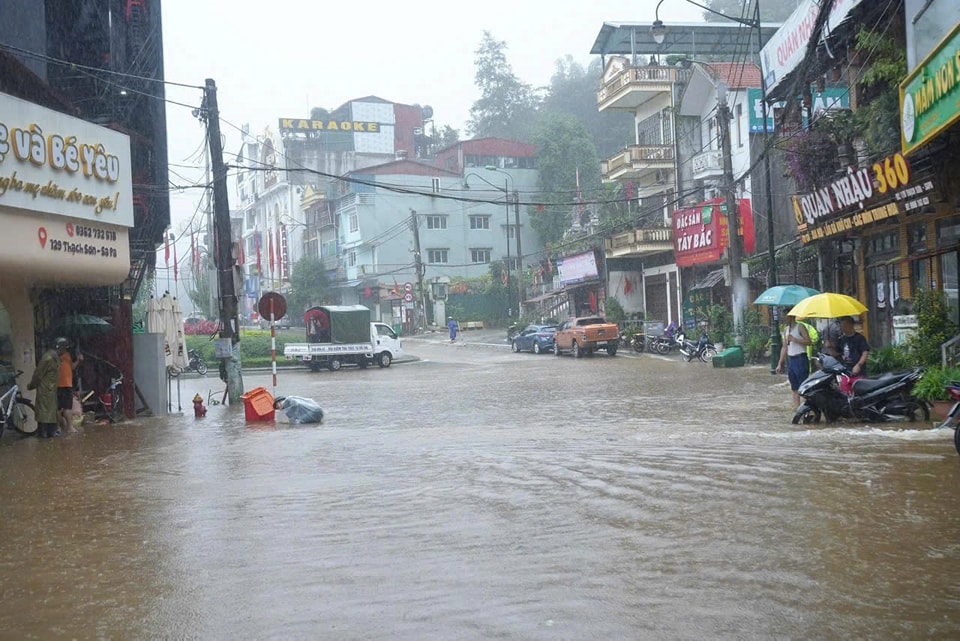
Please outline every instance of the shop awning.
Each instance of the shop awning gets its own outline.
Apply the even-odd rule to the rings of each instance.
[[[720,269],[711,272],[705,277],[693,286],[690,290],[704,289],[708,289],[712,288],[724,280],[724,270]]]

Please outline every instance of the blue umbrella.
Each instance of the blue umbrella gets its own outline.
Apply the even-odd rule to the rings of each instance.
[[[792,307],[801,301],[805,299],[820,293],[818,290],[797,285],[778,285],[770,288],[763,292],[754,302],[755,305],[777,306],[786,307]]]

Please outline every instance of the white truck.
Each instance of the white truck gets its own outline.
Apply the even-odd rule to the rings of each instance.
[[[384,369],[403,353],[401,340],[391,327],[383,323],[370,321],[371,312],[367,307],[359,305],[349,306],[319,306],[308,309],[305,318],[307,343],[289,343],[284,346],[284,357],[301,360],[315,372],[324,366],[333,371],[337,371],[345,364],[355,364],[362,369],[373,363]]]

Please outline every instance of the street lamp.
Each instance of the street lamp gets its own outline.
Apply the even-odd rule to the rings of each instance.
[[[771,187],[771,173],[769,157],[769,147],[764,144],[763,157],[764,185],[767,203],[768,267],[768,287],[776,286],[778,282],[773,221],[774,210]],[[763,44],[760,14],[760,0],[756,1],[753,19],[740,18],[725,14],[692,0],[685,1],[704,10],[755,30],[757,37],[757,55],[759,60]],[[774,310],[771,327],[771,373],[775,372],[782,344],[779,328],[779,317],[776,310]],[[767,85],[761,66],[761,116],[763,120],[763,134],[765,140],[768,132]],[[658,9],[664,0],[660,0],[656,6],[655,20],[651,28],[651,34],[657,44],[662,44],[666,34],[666,28],[658,17]]]
[[[511,266],[510,243],[509,233],[510,225],[510,213],[509,206],[510,202],[508,184],[505,178],[504,186],[500,187],[486,179],[480,174],[471,172],[464,177],[464,188],[469,189],[468,178],[473,176],[478,178],[490,186],[496,189],[504,192],[505,198],[506,223],[507,227],[506,240],[506,263],[505,263],[507,278],[508,305],[512,304],[510,300],[511,296],[510,287]],[[492,171],[496,171],[496,167],[487,166],[486,169]],[[503,172],[512,182],[512,176],[505,172]]]
[[[518,277],[518,306],[517,310],[518,318],[522,315],[523,289],[523,272],[521,242],[520,215],[519,197],[514,185],[514,204],[515,226],[517,271]],[[506,177],[513,181],[513,176],[507,172],[500,169],[494,166],[486,165],[485,170],[501,173]],[[508,251],[508,261],[509,259],[509,205],[507,209],[508,231],[507,235]]]

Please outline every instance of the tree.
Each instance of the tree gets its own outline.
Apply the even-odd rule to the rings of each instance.
[[[209,256],[205,250],[202,249],[199,267],[195,261],[191,260],[191,272],[193,283],[193,287],[187,290],[187,294],[195,309],[201,311],[207,319],[213,319],[217,317],[216,310],[212,309],[211,304],[211,291],[210,272],[211,266],[209,262]]]
[[[795,10],[799,3],[795,0],[763,0],[760,5],[761,21],[766,22],[782,23]],[[753,1],[737,0],[707,0],[706,5],[712,10],[733,18],[753,19]],[[729,19],[710,11],[704,11],[704,17],[706,21],[715,22],[721,22]],[[749,16],[744,12],[750,11]]]
[[[546,205],[530,212],[531,225],[545,244],[555,243],[563,238],[565,232],[570,226],[577,196],[577,176],[579,171],[582,198],[586,201],[598,200],[601,193],[598,155],[590,134],[581,122],[571,116],[563,114],[545,114],[534,131],[533,141],[538,147],[539,187]]]
[[[442,149],[451,146],[459,141],[459,131],[448,125],[444,125],[437,136],[437,140],[438,148]]]
[[[322,303],[329,288],[327,274],[320,259],[315,257],[303,257],[294,264],[290,277],[290,292],[287,297],[288,313],[292,318],[301,318],[308,307]]]
[[[481,96],[473,104],[470,111],[471,116],[468,126],[469,132],[476,137],[494,136],[524,141],[529,137],[537,106],[537,99],[530,85],[522,82],[515,76],[506,58],[506,42],[494,39],[490,32],[485,31],[480,47],[475,51],[475,84],[480,90]]]
[[[569,115],[580,121],[590,133],[597,151],[601,158],[609,157],[635,141],[633,134],[633,114],[626,111],[606,111],[602,112],[598,109],[597,92],[602,74],[602,66],[599,58],[595,58],[586,70],[570,56],[565,57],[556,61],[556,69],[544,98],[541,113],[556,113]]]

